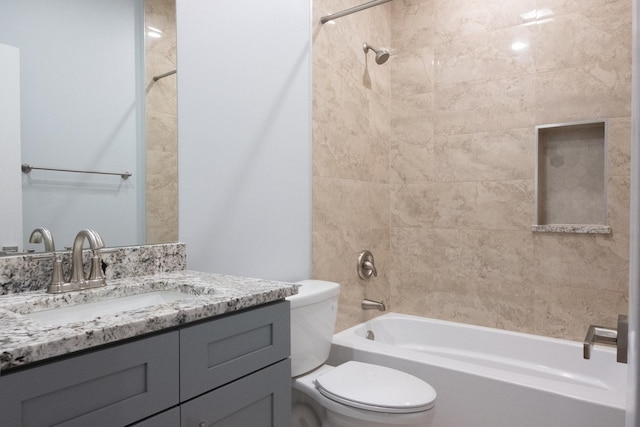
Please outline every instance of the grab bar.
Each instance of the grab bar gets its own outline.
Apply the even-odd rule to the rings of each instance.
[[[95,174],[108,175],[119,175],[122,179],[127,180],[132,174],[128,172],[113,173],[111,172],[88,171],[82,170],[62,169],[56,168],[34,167],[28,164],[22,164],[21,169],[23,173],[28,174],[33,170],[40,170],[55,171],[75,173]]]

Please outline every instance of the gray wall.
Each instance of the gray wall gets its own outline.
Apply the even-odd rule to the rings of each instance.
[[[311,236],[311,147],[310,2],[292,2],[287,0],[261,1],[257,0],[243,1],[177,0],[178,65],[179,211],[179,239],[187,244],[188,269],[271,279],[294,280],[309,277],[311,260],[310,240]]]

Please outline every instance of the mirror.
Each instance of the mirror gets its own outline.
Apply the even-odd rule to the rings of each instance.
[[[92,228],[100,233],[108,246],[116,246],[177,241],[177,120],[175,74],[169,73],[176,69],[175,0],[32,0],[28,2],[5,2],[0,19],[0,43],[19,48],[20,59],[20,123],[22,163],[32,166],[31,172],[22,174],[22,198],[23,240],[21,249],[43,251],[43,244],[30,244],[28,240],[32,230],[38,227],[46,227],[53,233],[57,250],[70,246],[76,233],[83,228]],[[80,173],[39,168],[114,173],[114,175]],[[126,180],[119,175],[125,171],[131,174]],[[165,73],[165,78],[152,79]]]

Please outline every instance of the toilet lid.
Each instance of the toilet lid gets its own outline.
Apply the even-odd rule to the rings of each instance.
[[[352,407],[378,412],[397,413],[408,413],[425,411],[433,407],[436,397],[436,391],[427,383],[409,374],[391,368],[354,361],[349,361],[318,377],[315,381],[316,387],[321,394],[330,399]]]

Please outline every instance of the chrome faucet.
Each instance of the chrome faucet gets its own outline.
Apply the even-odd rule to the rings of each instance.
[[[55,252],[55,246],[53,238],[51,232],[47,228],[39,227],[33,230],[30,236],[29,241],[31,243],[40,243],[44,242],[44,250],[47,252]]]
[[[386,307],[384,303],[385,302],[379,302],[367,299],[364,299],[361,304],[362,309],[365,310],[371,310],[386,311]]]
[[[104,244],[100,235],[93,230],[87,229],[80,231],[76,236],[73,245],[72,252],[71,269],[72,273],[70,283],[78,285],[78,289],[91,288],[105,285],[105,279],[101,269],[99,249],[104,248]],[[87,279],[83,268],[82,251],[85,238],[88,240],[92,253],[90,274]]]
[[[602,343],[617,346],[617,362],[622,363],[627,363],[628,339],[628,317],[625,315],[619,315],[617,329],[598,326],[594,325],[590,325],[583,344],[583,355],[584,359],[590,359],[592,347],[596,343]]]
[[[56,252],[55,257],[52,281],[47,290],[48,293],[58,293],[100,287],[106,285],[106,279],[102,270],[101,265],[100,253],[99,249],[104,248],[104,243],[99,233],[93,230],[85,229],[79,232],[75,237],[72,249],[70,271],[71,269],[71,276],[68,282],[65,278],[62,269],[62,261]],[[89,276],[85,275],[82,252],[85,239],[88,241],[91,251],[91,260]]]
[[[361,279],[366,280],[370,279],[372,275],[377,278],[377,271],[375,266],[373,254],[368,250],[363,250],[359,255],[357,266],[357,270],[358,274]]]

